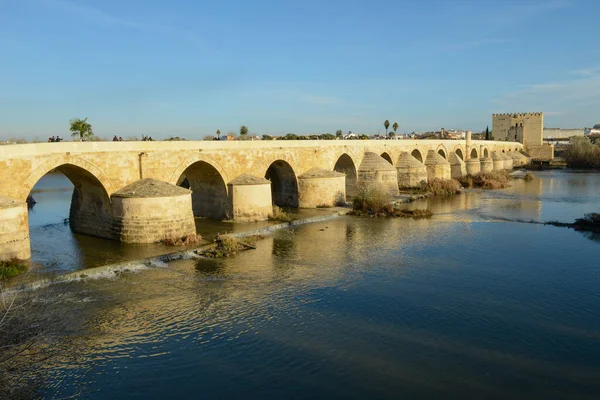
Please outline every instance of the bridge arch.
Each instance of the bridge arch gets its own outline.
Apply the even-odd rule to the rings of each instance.
[[[265,173],[265,178],[271,182],[271,186],[272,200],[275,205],[282,207],[290,207],[297,208],[299,205],[297,176],[289,162],[279,159],[270,164]]]
[[[73,187],[69,211],[69,225],[74,232],[105,238],[112,238],[111,224],[112,220],[112,211],[110,195],[113,191],[112,185],[106,176],[94,165],[75,156],[67,155],[49,159],[41,164],[26,178],[20,191],[18,199],[25,201],[33,188],[42,177],[53,171],[61,173],[72,183]]]
[[[476,148],[473,148],[471,149],[470,158],[476,158],[474,159],[478,158],[478,154]]]
[[[422,154],[418,149],[414,149],[411,153],[411,155],[422,163],[423,163],[424,160]]]
[[[25,179],[19,191],[17,198],[22,201],[26,200],[29,194],[37,182],[46,174],[54,170],[58,170],[66,176],[74,185],[78,182],[86,180],[94,183],[94,185],[102,189],[108,196],[114,192],[114,188],[106,175],[100,171],[100,169],[93,164],[76,156],[70,155],[64,155],[47,160],[34,169]]]
[[[445,145],[439,145],[436,151],[439,155],[440,155],[445,159],[447,160],[448,158],[448,152],[444,146]]]
[[[454,151],[454,152],[460,159],[464,161],[465,160],[462,149],[458,146],[457,146]]]
[[[192,207],[195,216],[216,219],[226,219],[230,218],[230,209],[226,182],[224,178],[217,168],[209,162],[202,160],[197,160],[191,164],[180,174],[175,183],[180,186],[189,188],[192,192]]]
[[[351,157],[348,154],[344,153],[338,157],[333,169],[338,172],[346,174],[345,184],[347,197],[354,197],[357,193],[357,170],[356,165]]]
[[[388,152],[383,152],[380,156],[392,165],[394,165],[392,158]]]

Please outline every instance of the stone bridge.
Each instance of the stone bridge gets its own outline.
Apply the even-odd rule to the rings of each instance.
[[[471,141],[469,136],[466,141],[442,140],[233,141],[99,142],[70,142],[10,145],[0,146],[0,258],[29,258],[29,239],[26,200],[35,184],[47,173],[59,170],[74,184],[70,215],[70,228],[79,233],[128,242],[153,242],[169,236],[182,236],[193,230],[193,216],[244,221],[265,219],[272,210],[272,204],[293,207],[311,207],[331,205],[354,194],[360,181],[393,179],[396,192],[398,187],[395,169],[401,167],[402,152],[412,155],[411,160],[426,169],[428,177],[450,178],[446,174],[436,175],[436,169],[427,164],[434,154],[439,164],[464,163],[470,160],[483,168],[485,159],[491,163],[495,154],[514,154],[523,150],[521,143],[498,141]],[[191,192],[176,186],[190,187]]]

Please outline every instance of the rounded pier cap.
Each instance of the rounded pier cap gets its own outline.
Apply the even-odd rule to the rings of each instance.
[[[388,162],[379,155],[373,152],[365,152],[365,155],[359,167],[358,171],[369,171],[374,170],[383,171],[381,170],[388,171],[396,171],[395,167]]]
[[[113,193],[111,196],[125,198],[140,198],[163,197],[168,197],[190,195],[191,191],[187,189],[165,182],[150,178],[143,178],[128,185]]]
[[[422,163],[408,152],[404,151],[405,152],[402,152],[395,166],[397,168],[406,168],[410,169],[415,168],[420,168],[425,169],[425,165]]]
[[[331,178],[336,178],[345,177],[345,174],[336,171],[332,171],[316,167],[315,166],[298,177],[300,179],[308,179]]]
[[[491,155],[491,159],[494,161],[500,161],[504,160],[500,154],[496,151],[493,151]]]
[[[228,185],[233,185],[237,186],[244,185],[270,185],[271,183],[270,181],[264,178],[253,175],[246,173],[240,175],[228,183]]]
[[[425,161],[425,165],[445,165],[450,163],[442,156],[435,151],[433,150],[429,150]]]
[[[454,152],[449,154],[449,161],[451,165],[462,165],[466,163]]]

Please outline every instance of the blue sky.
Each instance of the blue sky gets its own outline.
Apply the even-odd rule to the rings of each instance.
[[[383,120],[398,121],[401,133],[454,127],[479,131],[490,125],[492,112],[545,111],[546,127],[582,127],[600,123],[600,0],[498,1],[399,1],[307,0],[299,1],[103,0],[0,0],[0,139],[15,136],[44,138],[53,134],[68,135],[68,119],[87,116],[99,136],[150,134],[158,138],[178,135],[197,140],[216,131],[238,131],[241,124],[247,125],[252,133],[269,134],[334,132],[338,129],[369,133],[383,132]]]

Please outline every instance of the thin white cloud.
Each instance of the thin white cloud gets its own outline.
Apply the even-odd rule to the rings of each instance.
[[[64,0],[28,0],[32,3],[63,12],[74,15],[97,25],[110,26],[119,26],[131,29],[139,30],[161,34],[167,34],[174,35],[194,41],[199,40],[191,32],[167,25],[144,22],[129,18],[121,17],[91,6],[78,4]]]
[[[512,42],[512,39],[502,38],[489,38],[487,39],[483,39],[468,41],[452,43],[445,45],[443,49],[445,51],[453,52],[462,51],[473,50],[482,47],[500,45]]]

